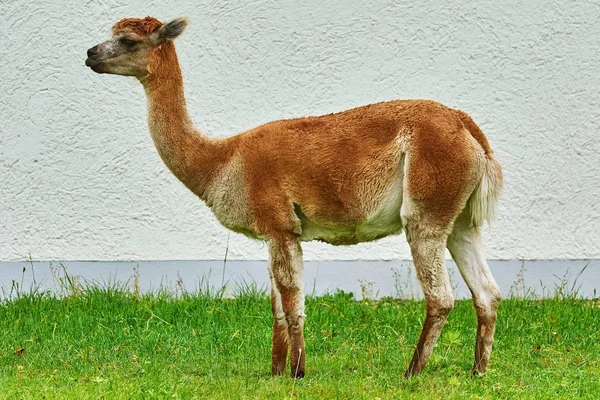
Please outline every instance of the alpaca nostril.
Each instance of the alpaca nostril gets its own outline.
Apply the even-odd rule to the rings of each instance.
[[[97,54],[98,52],[98,46],[95,46],[87,50],[87,56],[90,57],[91,57]]]

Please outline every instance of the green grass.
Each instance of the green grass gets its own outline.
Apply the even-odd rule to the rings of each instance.
[[[458,301],[424,374],[407,381],[402,378],[420,331],[424,313],[423,302],[385,299],[381,301],[354,301],[351,295],[341,293],[308,299],[305,332],[307,347],[307,377],[296,382],[287,376],[270,377],[270,302],[264,294],[250,288],[235,299],[200,294],[175,296],[164,293],[143,296],[118,287],[78,286],[71,283],[71,292],[61,297],[34,291],[0,304],[0,399],[79,398],[133,399],[168,398],[251,398],[380,399],[397,398],[423,399],[520,398],[600,398],[600,302],[570,298],[543,300],[504,300],[500,308],[495,344],[488,376],[471,378],[469,374],[473,356],[475,317],[470,301]]]

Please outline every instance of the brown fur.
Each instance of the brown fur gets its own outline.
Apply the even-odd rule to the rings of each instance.
[[[227,139],[215,140],[202,135],[194,126],[187,112],[181,73],[172,39],[184,29],[185,20],[176,20],[165,26],[154,18],[122,19],[113,28],[114,38],[110,45],[102,44],[88,51],[87,64],[97,72],[137,76],[147,92],[150,130],[159,154],[173,173],[212,208],[218,219],[228,228],[268,242],[271,259],[273,329],[272,374],[283,372],[289,346],[292,377],[303,377],[305,372],[304,323],[303,267],[300,241],[316,239],[336,244],[352,244],[406,231],[417,271],[427,302],[427,318],[407,376],[420,372],[424,367],[453,304],[453,300],[444,263],[444,248],[459,213],[465,214],[465,221],[471,221],[467,201],[474,202],[473,210],[482,210],[474,222],[488,218],[502,183],[501,170],[483,133],[466,113],[427,100],[408,100],[377,103],[333,114],[271,122]],[[479,319],[474,371],[485,372],[493,338],[496,305],[482,304]],[[125,50],[116,42],[120,35],[136,35],[140,40],[135,50]],[[116,49],[120,58],[105,56],[104,47]],[[487,179],[492,187],[490,193],[480,188],[482,179]],[[480,235],[467,224],[461,227],[468,235]],[[456,251],[460,253],[464,241],[456,239]],[[475,298],[480,289],[476,280],[472,284]],[[489,198],[485,207],[476,205]]]

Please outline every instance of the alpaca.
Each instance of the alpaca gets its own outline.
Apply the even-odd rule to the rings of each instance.
[[[303,334],[305,316],[302,241],[318,240],[335,245],[351,245],[405,232],[426,304],[424,325],[405,377],[417,374],[423,370],[455,301],[444,261],[444,250],[448,248],[471,292],[477,316],[477,328],[473,374],[485,373],[490,356],[501,293],[489,269],[483,252],[480,226],[492,217],[502,186],[502,170],[483,133],[467,114],[432,101],[408,100],[383,102],[323,116],[274,121],[229,138],[212,140],[196,129],[187,112],[182,76],[173,42],[185,29],[188,20],[179,18],[165,24],[150,16],[142,19],[122,19],[113,26],[111,39],[88,49],[86,64],[95,72],[137,77],[147,94],[149,130],[158,152],[167,166],[181,182],[207,204],[219,221],[229,229],[266,242],[268,246],[273,320],[271,374],[284,374],[289,349],[291,377],[302,378],[305,374],[305,346]]]

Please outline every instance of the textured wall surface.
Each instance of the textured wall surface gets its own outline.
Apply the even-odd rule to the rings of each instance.
[[[469,112],[486,133],[505,169],[505,188],[496,222],[485,230],[487,253],[493,259],[600,258],[600,33],[599,2],[581,0],[481,2],[392,1],[372,2],[340,1],[172,1],[160,6],[159,2],[110,0],[105,2],[0,0],[0,261],[21,260],[30,256],[35,260],[130,260],[223,259],[229,235],[214,219],[207,208],[182,186],[164,167],[147,132],[144,93],[136,79],[94,74],[84,66],[86,48],[106,39],[111,25],[122,17],[153,15],[163,20],[186,15],[192,22],[177,44],[191,116],[199,128],[211,136],[227,136],[275,119],[327,113],[377,101],[399,98],[430,98]],[[368,244],[340,248],[314,243],[304,245],[306,259],[409,259],[409,251],[402,236]],[[229,259],[266,259],[266,247],[232,233],[229,239]]]

